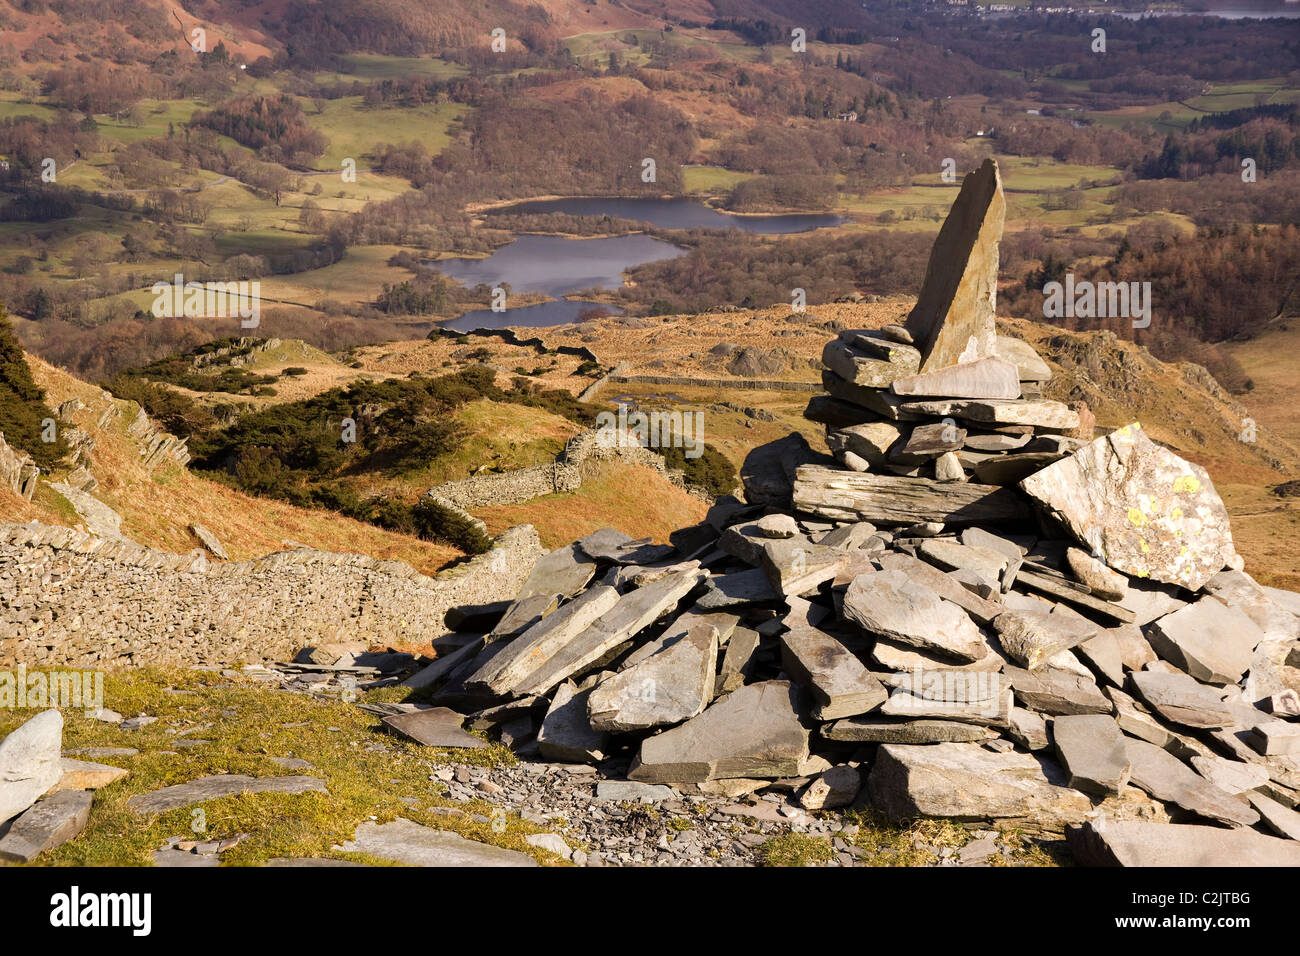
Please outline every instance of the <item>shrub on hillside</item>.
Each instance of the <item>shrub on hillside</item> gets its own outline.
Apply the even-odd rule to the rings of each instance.
[[[705,444],[700,457],[687,457],[685,449],[672,447],[663,450],[662,454],[668,468],[681,470],[687,483],[706,492],[714,497],[725,495],[734,490],[738,481],[736,469],[729,459],[714,447]]]
[[[54,419],[54,413],[45,402],[46,394],[33,379],[22,348],[15,335],[4,310],[0,306],[0,429],[9,445],[27,452],[42,470],[47,471],[61,462],[68,450],[59,428],[55,430],[56,439],[50,443],[43,440],[44,423]]]

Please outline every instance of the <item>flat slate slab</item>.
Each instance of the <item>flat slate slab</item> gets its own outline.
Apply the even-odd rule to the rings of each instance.
[[[51,795],[37,802],[18,817],[0,840],[0,860],[29,863],[45,852],[63,844],[79,835],[86,826],[93,798],[90,792],[78,790],[66,790]]]
[[[928,563],[908,554],[890,551],[879,555],[878,562],[883,570],[902,570],[915,581],[928,587],[942,598],[959,606],[978,624],[987,625],[1007,609],[1000,603],[977,595],[947,573]]]
[[[619,596],[614,604],[576,636],[545,656],[526,677],[511,687],[515,694],[542,694],[599,660],[604,654],[633,637],[673,607],[707,577],[704,571],[692,567],[670,573],[649,584]]]
[[[368,821],[358,825],[354,840],[342,844],[344,852],[363,853],[416,866],[459,867],[529,867],[539,865],[532,857],[521,852],[469,840],[453,832],[433,829],[400,818],[389,823],[379,824]]]
[[[918,817],[940,817],[962,820],[1002,818],[1082,819],[1092,808],[1092,801],[1080,791],[1050,783],[1039,761],[1030,755],[1012,751],[997,753],[975,743],[940,743],[928,745],[881,745],[868,781],[872,803],[894,821]]]
[[[761,636],[750,628],[736,627],[728,641],[715,686],[715,693],[728,693],[738,689],[745,683],[754,668],[755,656],[760,644]]]
[[[843,617],[874,634],[963,662],[978,661],[990,653],[990,648],[978,628],[962,608],[946,600],[902,571],[889,570],[858,575],[849,586],[843,598]]]
[[[826,633],[810,627],[802,627],[785,632],[781,637],[783,666],[786,673],[811,691],[815,703],[813,715],[817,720],[830,720],[869,712],[884,702],[888,695],[884,687],[841,642]]]
[[[105,786],[128,775],[128,770],[108,765],[64,757],[61,764],[62,773],[59,782],[51,789],[55,791],[68,790],[94,790]]]
[[[50,709],[34,716],[0,741],[0,824],[28,809],[40,796],[57,784],[62,774],[62,760],[61,755],[63,720],[59,710]]]
[[[1089,443],[1075,453],[1023,480],[1019,486],[1069,529],[1091,554],[1100,556],[1109,566],[1131,576],[1179,585],[1196,592],[1224,567],[1235,553],[1228,514],[1205,469],[1183,459],[1148,439],[1136,422]]]
[[[1014,690],[1016,699],[1028,709],[1051,716],[1086,714],[1111,714],[1114,708],[1110,700],[1104,695],[1091,677],[1057,668],[1043,668],[1033,671],[1007,666],[1002,672]]]
[[[676,554],[676,549],[670,545],[655,545],[652,538],[634,539],[610,526],[587,535],[575,543],[589,558],[620,565],[650,565],[667,559]]]
[[[484,689],[498,695],[512,694],[534,673],[545,666],[551,659],[610,611],[621,597],[615,588],[602,584],[590,588],[572,601],[540,620],[513,640],[480,669],[465,680],[467,687]]]
[[[823,348],[822,361],[826,368],[843,380],[854,385],[877,388],[887,388],[894,379],[914,375],[919,368],[920,353],[911,346],[880,339],[878,348],[862,333],[841,333],[841,338],[830,340]],[[851,342],[844,339],[845,334],[856,336]]]
[[[1162,802],[1171,803],[1207,819],[1233,826],[1250,826],[1259,821],[1259,815],[1242,799],[1220,789],[1196,773],[1179,759],[1160,747],[1143,740],[1127,738],[1124,743],[1130,761],[1132,783]]]
[[[572,683],[566,682],[556,689],[549,709],[537,734],[537,742],[541,752],[547,759],[583,763],[594,763],[604,759],[604,751],[608,744],[608,734],[591,727],[588,711],[588,705],[591,689],[578,692]]]
[[[792,493],[794,506],[800,511],[837,521],[864,520],[883,525],[906,525],[935,521],[956,527],[977,524],[998,524],[1023,520],[1031,514],[1026,501],[1015,489],[967,482],[943,482],[929,479],[852,472],[815,465],[804,465],[797,468]]]
[[[566,598],[578,593],[594,576],[597,562],[585,554],[576,542],[543,555],[534,565],[515,598],[492,632],[495,637],[509,637],[518,633],[539,615],[539,605],[544,606],[557,595]]]
[[[1251,805],[1258,813],[1264,824],[1278,835],[1294,841],[1300,841],[1300,814],[1263,794],[1251,792],[1246,795]]]
[[[936,369],[913,376],[893,380],[891,390],[899,396],[929,396],[949,398],[988,399],[1018,399],[1021,392],[1018,371],[1015,364],[997,356],[988,356],[981,359]]]
[[[1207,596],[1157,620],[1149,629],[1150,643],[1160,655],[1200,681],[1215,684],[1236,684],[1251,666],[1254,650],[1264,639],[1264,633],[1251,617],[1239,608],[1229,607],[1215,597]]]
[[[1156,670],[1130,672],[1130,680],[1138,696],[1163,718],[1188,727],[1213,729],[1233,726],[1236,721],[1231,709],[1225,705],[1213,688],[1198,682],[1187,674]]]
[[[690,721],[643,741],[640,752],[627,777],[646,783],[696,783],[704,780],[734,778],[773,778],[796,776],[808,756],[809,736],[799,719],[797,687],[787,681],[770,681],[747,685],[726,696]]]
[[[254,777],[228,774],[203,777],[186,783],[174,785],[131,797],[127,802],[128,808],[140,815],[151,815],[228,796],[250,793],[267,793],[301,794],[309,792],[327,792],[324,780],[308,776]]]
[[[1300,843],[1269,836],[1247,829],[1226,829],[1216,826],[1106,821],[1088,821],[1067,831],[1068,845],[1075,858],[1084,865],[1107,866],[1180,868],[1185,867],[1300,867]]]
[[[1069,430],[1079,427],[1079,415],[1061,402],[1044,399],[998,400],[992,399],[941,399],[937,400],[905,401],[899,406],[900,412],[944,418],[954,417],[970,423],[1000,425],[1020,425],[1063,430]]]
[[[387,716],[381,720],[385,725],[407,738],[426,746],[473,749],[482,749],[488,746],[487,742],[463,730],[464,716],[446,707],[437,707],[407,713]]]
[[[1197,773],[1219,789],[1231,795],[1242,794],[1265,786],[1270,779],[1267,765],[1260,763],[1248,763],[1216,756],[1202,755],[1193,755],[1190,762]]]
[[[657,653],[603,681],[593,689],[588,699],[588,710],[591,726],[598,731],[626,732],[679,723],[698,715],[713,700],[718,654],[718,632],[711,623],[697,623],[689,633]]]
[[[698,607],[707,610],[718,610],[752,604],[778,601],[782,596],[779,590],[773,585],[765,571],[759,568],[729,572],[708,578],[707,589],[698,599]]]
[[[1019,379],[1025,382],[1045,382],[1050,380],[1052,376],[1050,368],[1030,344],[1017,337],[996,335],[996,354],[1016,365]]]
[[[990,736],[991,732],[983,726],[972,723],[931,719],[887,721],[865,717],[855,717],[837,721],[821,728],[822,738],[839,742],[913,744],[978,742]]]
[[[594,799],[598,802],[625,802],[656,803],[679,799],[681,795],[669,786],[649,784],[634,781],[602,780],[596,783]]]
[[[1037,669],[1058,653],[1078,646],[1098,634],[1098,626],[1080,616],[1024,611],[1007,611],[993,622],[1002,647],[1006,654],[1029,670]]]
[[[1123,735],[1115,721],[1108,715],[1059,715],[1053,722],[1052,731],[1056,752],[1069,777],[1069,785],[1086,793],[1102,796],[1120,793],[1130,777],[1130,762]]]

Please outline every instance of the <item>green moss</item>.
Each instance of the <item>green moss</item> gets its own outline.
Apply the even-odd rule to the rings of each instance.
[[[496,767],[516,759],[501,745],[473,751],[427,748],[385,733],[378,717],[353,705],[274,690],[242,678],[229,679],[214,673],[147,669],[105,676],[105,706],[127,716],[146,713],[159,720],[135,732],[92,719],[77,710],[65,710],[64,749],[87,747],[133,747],[141,752],[133,757],[100,759],[129,770],[130,775],[96,792],[88,826],[78,838],[40,858],[39,865],[152,866],[151,853],[172,836],[210,840],[249,835],[222,857],[224,865],[257,865],[275,857],[336,857],[392,865],[330,849],[352,839],[359,823],[372,819],[382,823],[401,817],[493,845],[519,850],[546,864],[559,865],[557,858],[525,843],[525,835],[546,831],[484,801],[455,802],[443,797],[444,785],[430,776],[448,762]],[[220,772],[268,777],[299,773],[324,779],[329,793],[248,794],[223,798],[145,818],[126,808],[129,797]],[[27,709],[0,712],[0,738],[39,711]],[[313,769],[289,772],[269,758],[294,756],[308,761]],[[177,748],[177,732],[192,729],[188,737],[212,741],[196,748]]]
[[[835,853],[828,839],[800,833],[790,832],[772,838],[762,845],[760,852],[764,865],[772,867],[791,867],[813,865],[830,861]]]

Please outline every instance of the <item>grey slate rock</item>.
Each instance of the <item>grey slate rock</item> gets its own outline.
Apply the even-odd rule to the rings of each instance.
[[[1230,727],[1236,722],[1232,712],[1222,701],[1212,688],[1180,672],[1172,673],[1154,670],[1130,673],[1130,681],[1137,695],[1159,715],[1175,723],[1197,728],[1217,728]]]
[[[677,553],[675,548],[670,545],[655,545],[650,538],[636,540],[614,528],[606,527],[590,534],[575,543],[590,558],[619,565],[648,565],[669,559]]]
[[[850,585],[844,596],[843,611],[845,618],[873,633],[923,650],[967,662],[981,660],[991,650],[976,626],[962,608],[942,598],[901,571],[882,571],[859,575]]]
[[[733,778],[777,778],[797,775],[808,754],[808,733],[799,720],[797,688],[785,681],[769,681],[746,686],[722,698],[692,720],[643,741],[640,752],[628,775],[630,779],[651,783],[694,783],[706,780]]]
[[[869,712],[884,702],[888,695],[884,687],[840,641],[822,631],[805,626],[787,632],[781,636],[783,665],[786,672],[799,683],[809,688],[815,701],[813,717],[827,721]]]
[[[342,844],[344,852],[363,853],[416,866],[459,867],[490,867],[537,866],[536,861],[527,854],[466,839],[453,832],[433,829],[400,818],[384,825],[369,821],[358,825],[354,840]]]
[[[1178,585],[1195,592],[1207,583],[1235,554],[1226,510],[1205,469],[1152,442],[1135,422],[1116,430],[1023,480],[1020,486],[1050,514],[1067,526],[1088,552],[1102,555],[1109,566],[1128,575]]]
[[[1054,668],[1041,668],[1033,672],[1008,666],[1003,672],[1014,690],[1016,699],[1025,707],[1043,714],[1054,716],[1085,714],[1110,714],[1115,708],[1091,678]]]
[[[1207,596],[1158,620],[1149,629],[1151,643],[1160,655],[1202,682],[1218,684],[1237,684],[1250,666],[1254,650],[1264,638],[1264,633],[1246,613],[1237,608],[1230,608],[1212,596]]]
[[[596,782],[594,799],[598,802],[633,802],[650,804],[679,799],[681,794],[667,786],[642,783],[634,781],[603,780]]]
[[[837,766],[825,771],[807,786],[799,797],[799,804],[807,810],[826,810],[846,807],[853,803],[857,796],[861,786],[861,776],[856,768],[848,766]]]
[[[617,589],[602,584],[592,587],[553,613],[545,617],[514,639],[481,668],[466,679],[466,686],[471,689],[481,689],[498,695],[533,692],[521,688],[565,648],[574,642],[592,626],[610,612],[621,599]]]
[[[662,615],[671,610],[707,576],[696,568],[672,572],[653,582],[619,597],[616,603],[575,637],[547,655],[522,681],[513,685],[512,690],[519,694],[541,694],[598,661],[616,647],[633,638]]]
[[[737,627],[728,641],[715,688],[715,693],[730,693],[744,684],[753,671],[760,642],[760,636],[758,632],[748,628]]]
[[[150,815],[228,796],[271,792],[287,794],[301,794],[311,792],[327,792],[324,781],[310,776],[255,777],[225,774],[204,777],[185,783],[171,786],[128,798],[127,807],[139,815]]]
[[[822,728],[820,732],[824,739],[840,742],[919,744],[950,742],[977,742],[989,737],[990,730],[974,723],[929,719],[907,720],[885,720],[866,717],[854,717],[837,721]]]
[[[40,800],[14,820],[0,840],[0,860],[29,863],[45,852],[65,843],[79,835],[86,826],[93,797],[93,793],[77,790],[64,790]]]
[[[1244,829],[1231,830],[1213,826],[1097,820],[1067,830],[1068,845],[1075,858],[1084,865],[1139,867],[1208,867],[1267,866],[1290,867],[1300,866],[1300,844]]]
[[[1128,781],[1130,773],[1130,763],[1123,735],[1114,720],[1107,715],[1085,714],[1057,716],[1052,725],[1053,740],[1056,752],[1069,777],[1069,785],[1086,793],[1102,796],[1119,793]]]
[[[402,714],[386,716],[382,719],[384,724],[404,737],[426,746],[473,749],[482,749],[488,746],[485,741],[463,730],[464,716],[443,706]]]
[[[713,700],[718,648],[716,628],[707,623],[697,623],[689,634],[635,665],[598,684],[588,697],[588,712],[591,726],[597,731],[624,732],[680,723],[697,715]]]
[[[36,715],[21,725],[0,741],[0,824],[25,811],[43,794],[57,784],[62,775],[61,749],[62,745],[63,719],[58,710],[50,709]]]
[[[583,763],[594,763],[604,759],[604,752],[608,745],[608,734],[592,728],[588,714],[588,701],[591,693],[590,689],[579,692],[571,683],[565,683],[556,689],[552,702],[537,736],[538,748],[547,759]]]
[[[1093,808],[1090,798],[1074,789],[1052,784],[1037,758],[1017,752],[996,753],[974,743],[943,743],[928,745],[881,745],[868,781],[872,804],[896,821],[919,817],[942,817],[957,820],[979,820],[993,818],[1036,818],[1042,820],[1080,820]]]
[[[1098,626],[1078,616],[1015,611],[1007,611],[996,619],[994,623],[1003,651],[1010,657],[1031,671],[1038,668],[1056,654],[1074,647],[1093,637],[1099,630]]]
[[[760,603],[776,602],[782,595],[769,579],[765,571],[757,568],[729,572],[710,577],[707,582],[707,589],[698,599],[698,606],[706,610],[718,610]]]
[[[1251,805],[1258,813],[1264,824],[1271,830],[1281,836],[1294,841],[1300,841],[1300,814],[1263,794],[1251,792],[1246,795]]]
[[[1217,822],[1239,826],[1250,826],[1259,821],[1259,815],[1240,798],[1220,789],[1196,773],[1176,757],[1159,747],[1146,741],[1128,738],[1125,745],[1131,764],[1131,778],[1133,783],[1159,800],[1177,805],[1187,811]]]

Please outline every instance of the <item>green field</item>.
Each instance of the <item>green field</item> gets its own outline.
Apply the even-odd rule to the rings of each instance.
[[[329,139],[327,152],[315,163],[318,169],[338,169],[344,158],[351,158],[357,161],[358,168],[364,168],[366,160],[380,144],[419,141],[432,153],[438,153],[451,142],[453,125],[469,111],[467,106],[458,103],[430,104],[407,108],[391,107],[373,109],[365,107],[360,96],[342,98],[326,102],[322,113],[316,114],[310,104],[303,104],[309,123]]]
[[[688,193],[718,194],[727,192],[740,182],[753,178],[756,174],[729,170],[715,166],[687,166],[682,169],[684,187]]]
[[[609,52],[617,51],[622,62],[626,65],[644,66],[651,61],[651,55],[643,48],[642,43],[665,44],[675,52],[684,53],[694,48],[702,49],[707,55],[706,59],[728,59],[739,62],[756,62],[760,56],[761,48],[740,42],[713,38],[701,38],[682,31],[667,32],[653,29],[625,29],[614,31],[574,35],[565,39],[564,43],[577,60],[589,63],[593,60],[602,65],[608,58]],[[783,61],[794,56],[788,44],[769,47],[774,60]],[[826,45],[820,45],[819,52],[825,53]],[[627,42],[635,36],[635,43]]]
[[[328,72],[317,74],[315,78],[318,83],[343,82],[355,80],[393,79],[420,76],[436,79],[447,79],[466,74],[465,67],[433,57],[406,57],[371,54],[352,54],[341,57],[345,69],[339,72]]]
[[[20,100],[18,94],[10,92],[0,92],[0,121],[23,116],[33,116],[44,121],[55,120],[60,112],[53,107]]]

